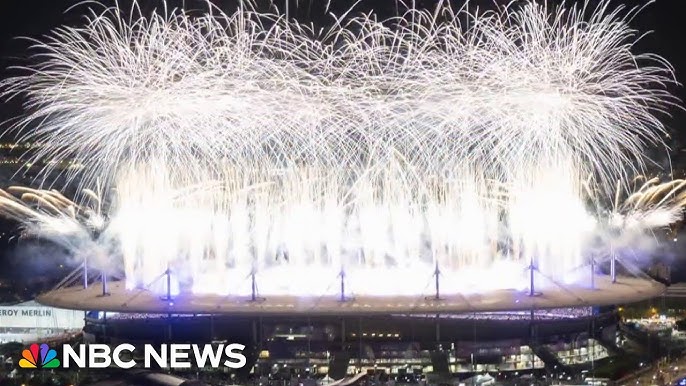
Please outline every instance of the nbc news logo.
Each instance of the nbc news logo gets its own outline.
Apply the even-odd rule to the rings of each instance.
[[[67,344],[62,345],[62,360],[58,359],[56,350],[51,348],[46,344],[35,343],[23,351],[18,366],[23,369],[88,368],[92,369],[114,367],[128,369],[139,366],[146,368],[156,367],[175,369],[188,369],[194,365],[199,368],[210,367],[214,368],[225,367],[236,369],[244,367],[248,360],[242,352],[246,346],[239,344],[200,345],[182,344],[174,344],[162,345],[157,348],[149,344],[143,346],[144,361],[140,364],[133,359],[133,353],[137,348],[130,344],[121,344],[112,348],[105,344],[95,344],[71,346]]]

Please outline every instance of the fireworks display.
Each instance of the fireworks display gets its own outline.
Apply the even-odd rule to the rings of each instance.
[[[685,183],[650,181],[622,200],[623,193],[636,183],[629,177],[642,172],[646,145],[664,146],[659,115],[678,101],[665,88],[674,81],[670,65],[657,56],[631,52],[639,34],[628,26],[634,10],[611,9],[606,1],[566,8],[530,2],[479,13],[442,4],[433,10],[408,9],[401,17],[382,21],[372,14],[339,18],[329,29],[318,31],[277,14],[248,10],[192,16],[178,9],[147,15],[115,9],[93,14],[82,28],[62,27],[34,47],[40,63],[0,85],[6,97],[25,97],[28,114],[16,125],[24,140],[41,143],[31,162],[72,159],[84,168],[70,170],[68,178],[84,192],[74,203],[55,191],[14,188],[0,192],[1,211],[25,224],[27,232],[57,240],[80,256],[108,256],[107,261],[121,261],[128,287],[166,291],[159,275],[172,272],[174,292],[244,295],[254,290],[255,281],[261,295],[335,295],[342,279],[353,294],[376,295],[430,293],[437,271],[445,293],[527,288],[527,266],[554,282],[573,282],[590,259],[601,259],[610,244],[625,246],[681,219]],[[55,163],[46,162],[45,175],[55,174]]]

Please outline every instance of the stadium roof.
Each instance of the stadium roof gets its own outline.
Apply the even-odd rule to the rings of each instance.
[[[257,314],[274,314],[342,315],[456,313],[539,309],[612,305],[630,303],[658,296],[664,292],[666,286],[648,278],[622,277],[614,284],[607,276],[597,276],[594,288],[558,284],[550,286],[534,297],[525,292],[512,290],[503,290],[486,293],[443,295],[438,300],[430,293],[413,296],[361,296],[342,301],[337,296],[317,296],[303,297],[283,295],[254,300],[249,297],[212,295],[184,294],[169,300],[151,291],[144,289],[127,290],[123,281],[109,283],[107,296],[103,296],[101,283],[95,283],[84,290],[82,286],[59,288],[36,298],[40,303],[57,307],[81,310],[96,310],[120,312],[148,313],[199,314],[205,313],[246,315]]]

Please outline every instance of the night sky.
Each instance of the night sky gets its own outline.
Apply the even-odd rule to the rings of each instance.
[[[9,66],[26,64],[28,60],[28,47],[30,43],[17,37],[40,38],[62,24],[78,25],[83,19],[83,15],[88,12],[88,6],[79,6],[67,11],[77,1],[55,0],[1,0],[0,5],[0,78],[10,76],[15,70],[8,70]],[[686,34],[686,24],[682,10],[683,2],[678,0],[657,0],[640,13],[633,23],[633,27],[644,32],[653,31],[643,38],[636,48],[636,52],[652,52],[660,55],[666,59],[674,66],[677,80],[686,83],[686,55],[684,47],[684,38]],[[672,165],[677,169],[686,169],[686,152],[681,151],[682,147],[686,148],[686,136],[683,128],[686,121],[686,114],[678,109],[672,109],[672,117],[662,117],[672,136],[668,141],[672,149],[670,156]],[[323,0],[301,0],[296,11],[296,0],[292,0],[290,7],[292,15],[318,23],[326,23],[329,19],[324,15]],[[364,0],[356,6],[360,12],[374,9],[382,17],[392,16],[396,8],[393,0]],[[19,101],[6,102],[0,101],[0,122],[21,115],[21,106]],[[356,2],[349,0],[333,0],[332,9],[334,13],[340,14]],[[214,0],[213,3],[226,12],[231,12],[236,6],[236,0]],[[470,4],[487,6],[497,3],[504,4],[511,0],[473,0]],[[632,0],[630,1],[615,1],[611,4],[624,4],[630,7],[647,4],[648,0]],[[139,0],[144,9],[149,10],[161,5],[162,1],[153,1]],[[203,0],[186,0],[186,8],[203,8]],[[417,7],[433,7],[438,0],[418,0]],[[686,100],[686,88],[676,87],[673,92],[682,100]],[[662,154],[656,154],[655,161],[661,164],[667,164],[668,157]],[[0,175],[0,181],[8,181],[11,175]],[[128,8],[131,0],[124,0],[119,3]],[[114,5],[114,1],[103,0],[101,4]],[[283,1],[275,0],[276,4],[283,10]],[[168,1],[173,5],[181,5],[182,1]],[[94,4],[95,9],[102,9],[98,5]],[[594,5],[596,0],[589,0]]]

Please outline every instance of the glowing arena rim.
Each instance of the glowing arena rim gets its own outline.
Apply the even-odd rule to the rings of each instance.
[[[629,177],[644,170],[644,148],[649,144],[663,145],[664,128],[657,116],[678,103],[665,86],[675,82],[669,63],[654,55],[631,52],[639,34],[628,26],[636,10],[613,9],[604,0],[592,8],[587,2],[570,8],[528,3],[477,13],[440,4],[435,10],[408,9],[401,17],[380,21],[373,15],[344,16],[324,31],[316,31],[276,13],[262,13],[244,5],[232,15],[213,10],[200,17],[169,9],[149,15],[115,9],[92,13],[84,27],[62,27],[34,47],[42,61],[26,74],[1,82],[4,96],[25,98],[28,114],[14,125],[23,140],[40,143],[29,161],[43,164],[45,177],[54,172],[62,159],[74,160],[66,175],[80,190],[73,200],[54,190],[14,187],[0,192],[0,207],[5,215],[23,223],[25,234],[57,242],[103,278],[100,308],[115,307],[136,293],[155,309],[154,299],[188,298],[188,304],[210,305],[204,299],[267,299],[263,306],[290,304],[289,308],[318,299],[359,299],[350,303],[382,307],[383,299],[398,298],[404,312],[417,307],[416,297],[460,298],[505,293],[500,300],[438,302],[451,311],[493,309],[514,304],[518,293],[532,295],[526,306],[595,302],[656,295],[662,286],[636,278],[637,292],[618,291],[617,263],[631,272],[630,256],[649,255],[659,240],[654,236],[682,218],[686,182]],[[65,306],[71,290],[61,288],[40,298],[47,303]],[[107,279],[121,272],[126,280],[107,288]],[[598,267],[610,265],[610,276],[598,276]],[[584,292],[585,296],[566,296],[572,289]],[[91,286],[80,295],[93,300]],[[592,296],[600,287],[609,297]]]
[[[107,284],[107,296],[102,293],[102,283],[96,282],[87,288],[76,286],[57,289],[41,295],[36,299],[41,303],[61,308],[89,311],[95,309],[104,311],[134,313],[191,314],[268,315],[288,315],[305,313],[309,315],[367,315],[488,312],[497,311],[525,311],[533,309],[549,309],[575,307],[603,306],[630,303],[658,296],[664,292],[665,286],[648,278],[626,277],[614,283],[608,276],[597,276],[595,280],[594,288],[550,286],[539,278],[542,287],[549,288],[533,297],[525,291],[498,290],[485,293],[457,294],[442,295],[439,299],[432,292],[411,296],[396,295],[351,297],[343,299],[337,296],[300,296],[278,295],[254,299],[250,296],[226,296],[207,294],[181,294],[170,299],[153,292],[144,290],[128,290],[122,281]]]

